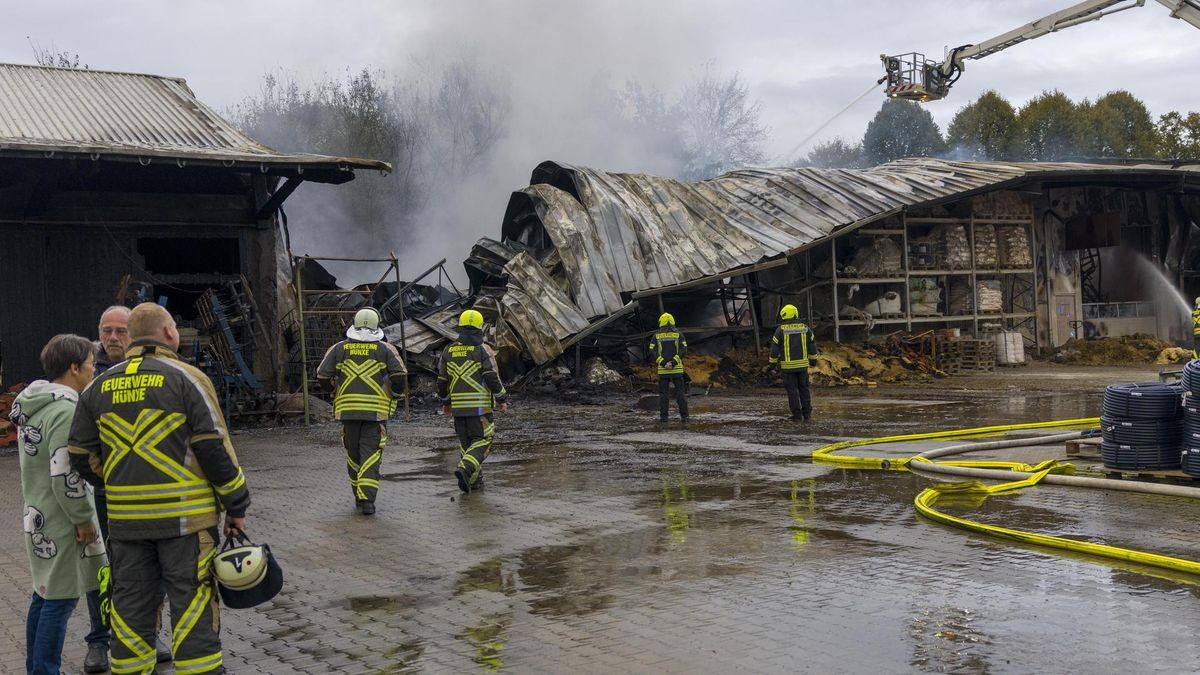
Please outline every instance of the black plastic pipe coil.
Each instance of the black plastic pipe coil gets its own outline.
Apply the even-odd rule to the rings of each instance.
[[[1179,419],[1152,420],[1124,419],[1101,416],[1101,430],[1103,441],[1116,445],[1159,448],[1170,448],[1175,452],[1180,446],[1182,427]],[[1195,444],[1200,448],[1200,440]]]
[[[1183,388],[1198,398],[1200,398],[1200,360],[1192,360],[1186,364],[1181,375],[1181,379],[1180,383]]]
[[[1178,417],[1181,412],[1181,397],[1183,389],[1180,385],[1172,385],[1152,383],[1126,384],[1109,385],[1105,391],[1102,410],[1104,415],[1112,418],[1126,420],[1144,420],[1167,419]]]
[[[1181,453],[1181,468],[1185,474],[1195,476],[1200,476],[1200,448],[1185,446]]]
[[[1134,446],[1120,445],[1104,441],[1101,446],[1102,461],[1105,467],[1120,469],[1171,469],[1180,467],[1181,455],[1178,445],[1173,447],[1151,446]]]

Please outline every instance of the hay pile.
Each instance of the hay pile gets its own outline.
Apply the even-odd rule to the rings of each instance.
[[[870,346],[835,343],[821,343],[821,353],[813,359],[810,375],[813,386],[829,387],[838,386],[857,386],[909,381],[926,381],[943,374],[934,370],[928,361],[910,355],[894,354]],[[766,351],[761,356],[752,349],[733,349],[719,356],[709,355],[693,355],[685,358],[685,368],[694,386],[720,388],[746,386],[772,386],[780,383],[779,374],[768,369]],[[654,364],[639,364],[632,367],[637,380],[648,385],[658,380]]]
[[[1190,350],[1178,348],[1169,343],[1147,334],[1139,334],[1131,336],[1085,340],[1071,339],[1057,349],[1052,357],[1055,362],[1082,365],[1136,365],[1182,363],[1191,358]]]

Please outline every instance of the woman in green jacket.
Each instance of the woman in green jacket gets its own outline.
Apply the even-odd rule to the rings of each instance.
[[[78,395],[93,379],[95,349],[90,341],[77,335],[57,335],[42,349],[41,362],[48,380],[34,381],[15,398],[9,419],[17,426],[24,513],[24,533],[33,585],[33,596],[27,620],[26,671],[32,674],[59,674],[68,618],[82,595],[98,588],[97,572],[106,562],[103,542],[97,537],[98,527],[91,489],[70,466],[67,447],[69,431]]]

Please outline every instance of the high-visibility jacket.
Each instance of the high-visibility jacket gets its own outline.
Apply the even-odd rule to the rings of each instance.
[[[455,417],[481,416],[490,413],[496,405],[505,401],[507,392],[498,374],[494,353],[484,344],[482,331],[473,327],[464,327],[456,340],[445,348],[439,361],[438,392],[442,404],[450,406]]]
[[[682,375],[685,371],[683,361],[687,348],[687,342],[683,335],[672,326],[668,326],[654,335],[648,347],[650,355],[654,357],[658,375],[663,376]]]
[[[769,362],[773,364],[778,362],[782,371],[792,371],[809,368],[810,364],[810,358],[818,353],[818,351],[813,334],[807,325],[798,321],[778,325],[772,339],[770,351]]]
[[[1193,336],[1200,336],[1200,308],[1198,308],[1193,310],[1192,314],[1193,328]]]
[[[106,489],[110,537],[117,539],[153,539],[179,537],[217,525],[221,509],[236,517],[242,517],[251,500],[245,477],[239,466],[213,385],[204,373],[182,361],[168,346],[146,341],[135,341],[123,361],[97,377],[82,393],[73,419],[69,443],[71,466],[91,482],[102,481]]]
[[[363,341],[348,339],[337,343],[328,349],[317,369],[317,380],[334,384],[334,415],[336,420],[385,421],[395,412],[397,401],[403,394],[406,369],[395,347],[385,341]]]

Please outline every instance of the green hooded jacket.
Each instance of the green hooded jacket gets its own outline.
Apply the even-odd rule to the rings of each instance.
[[[104,544],[99,540],[85,547],[76,542],[76,526],[88,523],[98,526],[92,489],[70,465],[68,454],[68,438],[78,395],[71,387],[40,380],[32,383],[17,396],[13,404],[10,419],[17,427],[23,502],[23,527],[34,592],[48,600],[78,598],[89,591],[98,589],[97,572],[106,562]]]

